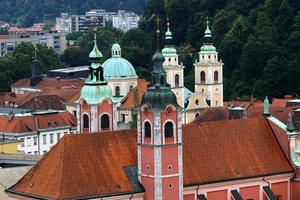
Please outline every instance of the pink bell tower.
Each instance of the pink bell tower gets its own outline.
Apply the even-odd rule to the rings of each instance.
[[[170,86],[166,81],[166,74],[163,68],[164,57],[160,52],[159,47],[157,50],[152,59],[154,65],[152,73],[151,83],[147,91],[143,96],[140,110],[138,112],[138,135],[137,139],[138,147],[138,172],[139,180],[145,188],[145,200],[183,200],[183,195],[182,142],[182,119],[181,115],[182,111],[180,106],[178,105],[176,96],[171,90]],[[157,30],[158,39],[159,37],[159,30]]]

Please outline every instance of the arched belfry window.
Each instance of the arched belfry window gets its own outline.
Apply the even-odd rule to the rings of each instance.
[[[214,74],[214,81],[217,82],[218,82],[218,71],[215,71]]]
[[[175,87],[179,87],[179,75],[177,73],[175,76]]]
[[[109,116],[107,114],[103,114],[101,117],[101,129],[109,129],[110,127]]]
[[[171,122],[167,122],[164,127],[165,136],[166,138],[171,137],[173,137],[174,127],[173,128],[173,123]]]
[[[144,125],[144,133],[146,138],[150,138],[151,136],[151,124],[149,122],[145,122]]]
[[[120,88],[121,87],[117,86],[115,88],[115,96],[119,97],[120,95]]]
[[[164,76],[161,76],[160,79],[160,84],[163,85],[164,85]]]
[[[202,70],[200,74],[200,79],[201,83],[205,83],[206,79],[204,70],[203,72]]]
[[[89,118],[87,114],[84,114],[83,117],[83,128],[85,129],[89,129]]]

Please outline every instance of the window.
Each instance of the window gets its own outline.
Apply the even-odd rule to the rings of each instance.
[[[179,87],[179,75],[177,73],[175,76],[175,87]]]
[[[218,101],[216,101],[216,105],[218,105]]]
[[[76,118],[77,116],[77,112],[75,111],[73,111],[73,114]]]
[[[196,113],[195,115],[195,119],[198,118],[199,114],[200,113]]]
[[[170,63],[171,59],[171,58],[168,59]]]
[[[34,151],[34,155],[38,155],[38,151]]]
[[[167,122],[164,127],[165,135],[166,138],[171,137],[173,137],[173,131],[174,127],[173,129],[173,123],[171,122]]]
[[[57,133],[57,141],[59,141],[61,137],[60,133]]]
[[[198,105],[199,105],[199,101],[200,100],[196,99],[195,104]]]
[[[115,96],[119,97],[120,95],[120,88],[121,87],[117,86],[115,88]]]
[[[43,145],[47,144],[46,143],[46,135],[41,136],[43,137]]]
[[[149,122],[145,122],[144,125],[144,133],[146,138],[150,138],[151,136],[151,124]]]
[[[126,114],[125,116],[125,114],[121,114],[122,120],[124,123],[125,121]]]
[[[101,120],[101,129],[109,129],[110,128],[109,117],[107,114],[103,114],[105,115],[102,115]]]
[[[133,89],[133,86],[131,84],[130,86],[130,91],[134,90]]]
[[[209,54],[208,58],[210,59],[211,57]]]
[[[33,137],[33,145],[37,145],[37,137],[35,137],[37,136]]]
[[[50,144],[53,144],[54,140],[54,134],[50,134]]]
[[[214,81],[217,82],[218,82],[218,72],[216,70],[214,73]]]
[[[200,79],[201,83],[205,83],[206,80],[204,79],[206,79],[205,74],[204,70],[203,72],[202,70],[200,74]]]
[[[83,128],[85,129],[89,129],[89,118],[87,114],[84,114],[83,117]]]
[[[168,165],[168,171],[171,171],[172,169],[172,165]]]
[[[31,137],[28,137],[26,138],[27,142],[27,146],[31,146]]]

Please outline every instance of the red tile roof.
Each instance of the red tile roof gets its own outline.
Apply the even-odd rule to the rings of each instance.
[[[73,199],[76,197],[80,197],[84,198],[90,196],[104,195],[134,192],[134,189],[127,177],[124,171],[124,167],[132,165],[136,165],[137,161],[136,150],[136,130],[132,129],[124,131],[100,133],[98,134],[90,134],[70,135],[64,136],[62,140],[29,171],[11,190],[35,195],[43,197],[48,197],[52,199]]]
[[[70,199],[78,197],[85,198],[96,195],[110,195],[128,192],[133,192],[134,190],[124,172],[124,167],[137,164],[136,129],[130,129],[121,131],[105,132],[94,134],[69,135],[65,137],[16,184],[8,190],[12,192],[19,192],[31,195],[35,195],[55,199]],[[242,120],[220,121],[189,124],[183,126],[183,174],[185,186],[199,184],[203,184],[213,182],[221,182],[236,179],[287,173],[292,172],[293,170],[281,149],[266,119],[261,117],[252,119]]]
[[[48,122],[52,123],[51,124],[51,127],[55,127],[59,126],[60,127],[69,126],[73,127],[76,126],[77,119],[71,114],[70,113],[66,111],[67,112],[62,112],[45,114],[39,115],[25,116],[19,117],[21,116],[10,116],[4,115],[0,116],[0,131],[6,133],[25,133],[30,132],[37,131],[37,127],[38,125],[38,129],[45,129],[50,128]]]
[[[137,89],[138,97],[138,104],[140,104],[142,99],[143,94],[147,91],[147,87],[149,83],[149,82],[144,79],[138,79],[138,84],[136,88],[128,93],[127,98],[126,96],[122,103],[120,107],[123,108],[133,108],[135,107],[135,103],[134,94],[135,89]]]

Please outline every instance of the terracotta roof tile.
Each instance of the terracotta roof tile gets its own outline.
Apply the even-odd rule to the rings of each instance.
[[[129,192],[133,192],[134,190],[124,172],[124,167],[138,164],[137,163],[136,129],[130,129],[121,131],[105,132],[94,134],[69,135],[65,137],[15,185],[8,191],[26,193],[26,194],[42,196],[54,199],[72,199],[78,197],[87,197],[91,195],[102,195]],[[211,182],[219,182],[228,180],[245,178],[292,172],[293,170],[283,153],[268,123],[264,117],[243,120],[220,121],[189,124],[183,126],[183,174],[185,186],[197,184],[203,184]]]
[[[293,171],[279,145],[266,119],[262,117],[244,120],[237,120],[219,121],[202,123],[199,125],[195,123],[183,126],[183,155],[184,185],[202,184],[212,182],[266,175]]]
[[[68,135],[63,137],[63,139],[30,170],[16,185],[11,188],[12,190],[40,196],[47,197],[54,199],[72,199],[76,197],[84,197],[109,194],[133,192],[135,191],[126,175],[123,167],[137,164],[136,155],[136,129],[131,130],[119,131],[119,133],[109,132],[94,134]]]
[[[138,84],[136,88],[138,91],[138,104],[140,104],[142,99],[143,94],[147,91],[149,82],[144,79],[138,79]],[[134,95],[134,90],[133,90],[129,92],[127,96],[124,100],[121,105],[121,108],[134,108],[135,104]]]
[[[45,129],[49,128],[49,126],[48,122],[50,122],[52,127],[60,126],[61,127],[65,126],[69,126],[73,127],[76,126],[77,119],[71,114],[69,112],[65,111],[66,112],[61,112],[48,114],[38,115],[26,116],[22,117],[16,116],[12,116],[12,117],[4,115],[0,116],[0,131],[6,133],[25,133],[29,132],[38,131],[36,126],[37,124],[39,129]]]

